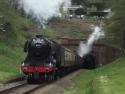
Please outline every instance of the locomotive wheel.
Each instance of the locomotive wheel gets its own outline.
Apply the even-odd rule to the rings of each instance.
[[[33,78],[29,76],[28,75],[27,80],[28,84],[32,84],[33,82]]]
[[[49,80],[52,81],[54,80],[54,76],[52,72],[50,75],[49,73]]]
[[[29,79],[27,79],[28,84],[32,84],[32,79],[27,78]]]
[[[58,77],[59,71],[57,70],[55,70],[53,74],[54,81],[55,80],[57,80],[59,76]]]
[[[57,74],[53,72],[54,73],[50,73],[48,76],[48,80],[50,81],[57,80]]]
[[[57,80],[58,78],[57,74],[53,74],[53,80]]]

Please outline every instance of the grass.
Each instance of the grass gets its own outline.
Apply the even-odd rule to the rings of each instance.
[[[0,75],[0,81],[4,81],[8,79],[14,75],[18,75],[20,73],[19,68],[21,62],[24,58],[25,54],[23,52],[22,48],[14,48],[8,47],[2,44],[0,44],[0,73],[1,77]]]
[[[125,71],[124,73],[125,69],[125,58],[122,58],[114,62],[113,63],[113,64],[108,65],[102,68],[98,69],[95,71],[98,75],[95,80],[95,84],[96,82],[95,86],[97,87],[95,92],[97,93],[95,94],[101,94],[99,93],[104,94],[112,94],[110,93],[117,94],[124,94],[125,90]]]
[[[74,19],[70,20],[62,18],[54,18],[50,21],[49,26],[53,31],[55,31],[57,36],[59,36],[64,37],[64,36],[72,38],[84,38],[84,37],[89,35],[91,32],[91,24],[93,23],[87,23],[82,20],[78,19]]]
[[[105,66],[97,69],[95,70],[82,70],[77,76],[72,79],[72,80],[74,83],[75,84],[72,89],[68,88],[70,89],[64,91],[63,94],[113,94],[111,93],[116,94],[124,94],[125,90],[125,62],[125,58],[122,58],[117,60],[111,64]],[[72,91],[76,91],[72,93],[71,93]]]
[[[0,82],[3,83],[1,82],[6,82],[8,78],[9,80],[10,78],[11,77],[16,75],[13,73],[4,72],[0,71],[0,75],[3,75],[1,76],[0,77]]]
[[[20,74],[19,73],[19,66],[22,60],[24,60],[25,54],[24,55],[22,46],[23,47],[25,40],[26,42],[27,36],[28,38],[34,35],[33,34],[32,32],[28,32],[32,30],[33,23],[28,19],[20,15],[21,14],[9,4],[9,0],[0,0],[0,16],[4,16],[2,17],[4,18],[0,19],[0,23],[4,24],[9,23],[10,25],[10,26],[9,30],[5,32],[1,31],[0,32],[0,82],[3,81],[4,81],[10,78],[14,75]]]
[[[21,48],[10,48],[6,46],[2,47],[2,46],[0,47],[4,49],[0,49],[0,54],[1,52],[0,59],[0,70],[6,72],[11,72],[18,73],[17,70],[18,67],[19,69],[19,65],[21,61],[22,59],[23,61],[24,56],[25,56],[23,52],[22,50],[21,52]]]
[[[58,35],[57,32],[56,32],[49,27],[46,27],[46,29],[42,30],[43,34],[45,37],[54,38]]]

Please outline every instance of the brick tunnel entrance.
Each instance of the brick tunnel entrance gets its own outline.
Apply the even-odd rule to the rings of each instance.
[[[98,67],[102,66],[103,65],[107,64],[117,59],[122,56],[122,54],[120,50],[116,48],[112,47],[108,45],[106,45],[105,39],[101,39],[95,43],[94,44],[92,48],[91,54],[90,52],[88,55],[87,55],[83,57],[84,62],[83,64],[84,68],[92,69]],[[57,42],[67,48],[74,51],[75,52],[77,51],[80,41],[86,42],[86,39],[79,39],[63,38],[59,38],[55,40],[59,40]]]

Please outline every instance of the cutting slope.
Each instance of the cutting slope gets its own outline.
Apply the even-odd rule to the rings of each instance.
[[[64,91],[63,94],[113,94],[111,93],[116,94],[124,94],[125,90],[125,62],[125,58],[121,58],[110,64],[95,70],[82,70],[76,77],[72,79],[75,85],[71,88],[67,90]]]
[[[28,38],[35,34],[35,32],[33,32],[33,25],[31,21],[23,16],[22,17],[20,11],[18,11],[14,8],[15,7],[10,5],[10,1],[13,2],[10,0],[0,0],[0,76],[0,81],[6,80],[7,78],[14,75],[19,74],[19,67],[20,63],[23,59],[25,55],[24,56],[23,49],[23,45],[27,38]]]

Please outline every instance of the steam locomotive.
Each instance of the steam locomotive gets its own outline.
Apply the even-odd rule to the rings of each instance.
[[[24,46],[24,52],[27,52],[27,55],[25,59],[21,64],[21,71],[26,75],[28,84],[29,83],[32,83],[33,81],[46,80],[53,80],[57,79],[57,77],[61,76],[66,73],[81,66],[83,62],[81,58],[76,54],[70,50],[63,47],[54,41],[48,39],[40,35],[37,35],[37,36],[26,42]]]

